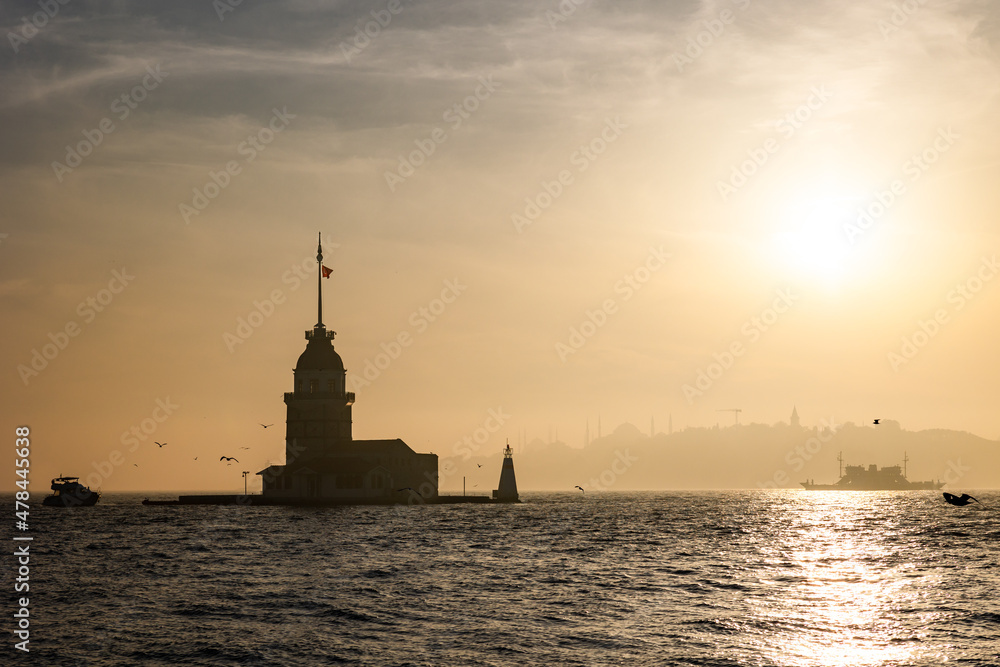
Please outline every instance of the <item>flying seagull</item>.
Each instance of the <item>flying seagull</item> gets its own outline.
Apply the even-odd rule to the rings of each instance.
[[[403,488],[397,489],[397,492],[406,491],[406,490],[413,491],[412,487],[405,487]]]
[[[880,419],[874,419],[873,424],[875,425],[879,425],[880,423]]]
[[[480,468],[482,467],[482,464],[477,464],[477,467]]]
[[[154,444],[158,445],[161,449],[164,446],[168,444],[169,443],[163,442],[165,443],[161,443],[157,441],[154,441]]]
[[[946,492],[942,493],[946,501],[950,504],[957,506],[963,506],[968,505],[971,500],[982,505],[978,500],[968,494],[963,494],[959,496]]]
[[[248,450],[250,448],[248,447],[240,447],[240,449],[244,450]]]
[[[580,490],[585,493],[585,492],[584,488],[578,485],[577,485],[574,487]]]
[[[273,423],[271,424],[266,424],[260,423],[261,426],[266,429],[268,427],[273,425]]]
[[[221,461],[224,460],[240,462],[238,460],[233,457],[221,456],[219,460]]]

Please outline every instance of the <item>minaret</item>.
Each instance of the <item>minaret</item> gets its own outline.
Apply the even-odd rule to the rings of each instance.
[[[588,446],[590,443],[589,419],[589,418],[589,416],[586,421],[584,443],[585,446]]]
[[[317,253],[318,295],[318,319],[313,329],[304,333],[308,342],[294,369],[293,391],[283,394],[287,408],[286,425],[286,464],[333,454],[338,446],[352,441],[352,408],[355,398],[354,392],[346,392],[346,369],[332,342],[336,332],[326,330],[322,315],[322,299],[323,257],[320,237]]]
[[[668,435],[672,435],[672,414],[671,412],[668,416]]]
[[[500,502],[519,502],[519,498],[516,483],[514,468],[512,458],[512,450],[508,441],[504,451],[501,474],[497,490],[493,491],[493,498]]]
[[[650,438],[655,437],[654,417],[652,416],[651,415],[650,428]]]

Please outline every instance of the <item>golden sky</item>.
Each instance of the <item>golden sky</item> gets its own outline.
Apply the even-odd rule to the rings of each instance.
[[[895,419],[906,429],[951,428],[997,439],[1000,210],[999,6],[986,0],[896,3],[737,0],[714,2],[260,2],[73,2],[26,30],[38,3],[4,3],[0,70],[0,300],[5,371],[0,380],[4,432],[27,423],[33,430],[33,480],[96,471],[118,451],[102,489],[241,489],[241,472],[283,460],[284,393],[316,315],[315,234],[325,242],[324,317],[356,391],[354,435],[359,438],[397,438],[443,457],[496,413],[504,417],[484,449],[555,433],[574,447],[600,416],[606,433],[622,422],[661,429],[728,424],[736,407],[744,423],[786,421],[794,404],[805,423]]]

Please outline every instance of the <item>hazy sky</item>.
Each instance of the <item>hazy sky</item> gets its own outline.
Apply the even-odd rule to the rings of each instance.
[[[794,404],[805,423],[893,418],[906,429],[955,428],[997,439],[1000,211],[999,4],[985,0],[887,4],[747,0],[712,2],[318,2],[70,2],[45,13],[37,2],[4,2],[0,69],[0,300],[5,368],[0,385],[5,433],[28,423],[34,434],[33,479],[90,472],[120,451],[103,489],[241,488],[240,472],[283,460],[284,393],[316,315],[315,234],[327,242],[324,316],[357,394],[354,433],[357,438],[400,437],[416,449],[448,457],[462,437],[502,420],[483,451],[550,432],[576,447],[600,416],[606,433],[624,421],[665,429],[730,423],[736,407],[745,423],[786,421]],[[139,447],[122,436],[147,422]],[[221,454],[241,458],[239,467],[217,462]]]

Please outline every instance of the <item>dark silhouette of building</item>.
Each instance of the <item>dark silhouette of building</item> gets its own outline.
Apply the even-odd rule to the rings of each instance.
[[[438,456],[416,453],[401,439],[371,440],[354,440],[352,434],[352,408],[356,394],[346,391],[346,369],[333,344],[335,332],[326,330],[322,316],[322,279],[325,272],[322,263],[322,245],[318,249],[318,321],[312,330],[305,333],[307,344],[294,369],[293,391],[283,394],[287,406],[285,464],[271,466],[257,473],[263,477],[263,497],[277,499],[314,499],[405,502],[419,498],[430,500],[438,497]]]
[[[493,498],[498,501],[503,502],[519,502],[519,498],[512,458],[512,450],[508,443],[505,447],[500,479],[498,485],[498,489],[493,491]]]

